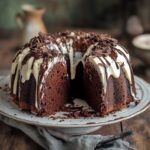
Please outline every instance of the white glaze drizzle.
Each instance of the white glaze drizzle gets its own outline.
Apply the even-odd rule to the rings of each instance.
[[[60,38],[57,38],[56,40],[58,45],[60,46],[58,46],[60,50],[63,54],[67,54],[68,52],[67,48],[65,44],[66,43],[62,43]]]
[[[124,55],[129,59],[127,60],[130,60],[130,56],[129,53],[127,53],[124,49],[124,48],[119,45],[118,46],[117,44],[116,49],[119,49],[122,53],[123,51]]]
[[[87,49],[87,50],[82,59],[82,62],[84,62],[84,59],[90,54],[92,50],[98,43],[97,41],[95,44],[91,44]]]
[[[38,88],[37,90],[38,84],[39,74],[41,65],[43,62],[43,58],[38,58],[40,59],[35,60],[33,67],[33,68],[32,72],[34,76],[36,81],[35,94],[35,107],[38,108],[38,91],[37,93]],[[30,73],[30,75],[31,75],[31,74]]]
[[[70,63],[70,68],[71,78],[72,80],[75,79],[75,68],[74,63],[73,50],[73,45],[72,47],[73,43],[73,39],[70,39],[67,43],[66,41],[66,45],[68,50]]]
[[[38,108],[38,104],[37,89],[38,83],[39,73],[41,65],[43,62],[43,58],[41,58],[34,60],[34,57],[30,57],[28,61],[27,60],[26,64],[22,65],[21,69],[20,70],[21,78],[21,82],[23,83],[28,80],[30,79],[31,74],[33,74],[35,79],[36,84],[35,89],[35,107]],[[20,96],[20,89],[19,91],[19,98]]]
[[[60,38],[57,38],[56,41],[58,42],[60,49],[63,54],[68,54],[69,55],[70,67],[70,72],[71,76],[70,74],[72,80],[76,78],[75,77],[76,69],[75,69],[77,64],[73,63],[76,61],[74,61],[74,57],[72,56],[74,56],[73,45],[73,39],[69,38],[71,39],[66,39],[64,43],[62,43]],[[75,35],[74,31],[73,33],[72,31],[69,36],[72,37]]]
[[[34,57],[31,57],[27,62],[26,64],[22,65],[22,67],[20,71],[21,73],[21,82],[24,83],[25,81],[30,79],[30,76],[32,72],[32,66],[34,59]]]
[[[15,72],[16,69],[16,72],[13,85],[12,86],[10,82],[10,87],[13,86],[13,94],[16,94],[17,90],[17,84],[20,71],[22,64],[21,66],[23,59],[24,61],[25,56],[29,53],[30,49],[29,48],[25,48],[16,58],[12,64],[11,71],[12,76]]]
[[[130,84],[131,85],[133,81],[132,80],[132,75],[129,64],[127,61],[128,58],[129,60],[129,57],[127,53],[122,49],[120,48],[122,47],[116,47],[123,52],[126,57],[126,58],[122,55],[116,50],[115,52],[117,55],[117,56],[116,60],[113,59],[109,56],[103,57],[93,56],[89,56],[88,60],[92,63],[99,74],[101,78],[102,83],[104,87],[104,91],[106,94],[107,84],[108,79],[111,75],[115,78],[119,78],[121,72],[121,68],[122,68],[124,72],[126,77],[128,80]],[[134,98],[135,98],[135,95],[131,87],[131,93]]]
[[[38,99],[37,92],[38,82],[40,69],[41,65],[43,62],[43,58],[40,58],[35,60],[34,57],[30,57],[28,61],[27,60],[26,64],[22,65],[21,69],[20,70],[21,78],[21,82],[23,83],[28,80],[30,79],[32,73],[35,79],[35,83],[36,81],[35,86],[35,107],[38,108]],[[19,97],[20,95],[20,90],[19,92]]]

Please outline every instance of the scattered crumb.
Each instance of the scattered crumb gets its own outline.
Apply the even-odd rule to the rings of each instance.
[[[140,100],[136,100],[135,103],[135,105],[138,105],[140,102]]]
[[[58,122],[63,122],[65,120],[63,119],[62,119]]]
[[[85,123],[88,124],[97,124],[94,122],[87,122],[89,123]]]

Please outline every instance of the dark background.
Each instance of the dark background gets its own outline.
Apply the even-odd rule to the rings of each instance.
[[[21,6],[24,4],[31,4],[37,7],[38,6],[46,8],[46,12],[44,16],[44,21],[48,29],[53,28],[83,28],[106,29],[110,28],[113,29],[122,30],[122,26],[124,26],[124,21],[133,15],[137,15],[141,21],[142,25],[146,31],[150,29],[149,23],[150,21],[150,8],[149,10],[150,5],[150,1],[148,0],[93,0],[1,0],[0,3],[0,28],[3,29],[12,30],[16,30],[15,16],[16,14],[17,13],[21,11]]]

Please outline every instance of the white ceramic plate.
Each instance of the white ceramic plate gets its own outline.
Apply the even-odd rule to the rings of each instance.
[[[135,47],[146,50],[150,50],[150,34],[143,34],[136,36],[133,40],[132,42]]]
[[[150,85],[143,80],[138,77],[135,77],[136,86],[137,96],[140,101],[138,105],[132,105],[127,108],[124,109],[108,115],[104,117],[96,117],[82,118],[84,117],[77,119],[64,119],[63,122],[61,118],[55,119],[53,119],[49,117],[39,117],[33,114],[23,111],[20,110],[11,100],[8,94],[2,90],[0,90],[0,112],[1,114],[21,122],[38,126],[42,126],[55,129],[56,130],[66,133],[71,134],[83,134],[91,132],[96,130],[102,126],[119,122],[133,117],[145,111],[150,105]],[[0,80],[0,86],[2,87],[9,82],[9,77],[1,77]],[[63,113],[62,112],[60,112],[55,115],[59,115]]]

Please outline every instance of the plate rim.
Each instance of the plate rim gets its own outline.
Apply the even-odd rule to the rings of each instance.
[[[106,122],[101,122],[86,124],[88,123],[84,124],[58,124],[52,125],[54,124],[49,125],[51,124],[45,124],[38,121],[31,121],[31,119],[27,120],[21,118],[17,118],[15,115],[11,115],[4,112],[0,110],[0,114],[1,114],[7,117],[15,120],[20,122],[32,125],[40,126],[44,127],[55,128],[79,128],[92,127],[101,126],[113,124],[126,120],[127,120],[136,116],[142,113],[147,110],[150,106],[150,99],[146,106],[142,108],[143,109],[137,111],[130,115],[125,117],[121,117],[114,120],[104,121]],[[139,83],[143,83],[148,86],[146,88],[150,90],[150,83],[149,85],[146,81],[139,77],[135,76],[134,75],[135,79],[135,84],[137,79]],[[7,76],[8,77],[3,77],[5,78],[9,77]],[[0,80],[1,82],[1,78]],[[40,116],[39,118],[41,118]],[[86,119],[85,117],[84,119]]]

